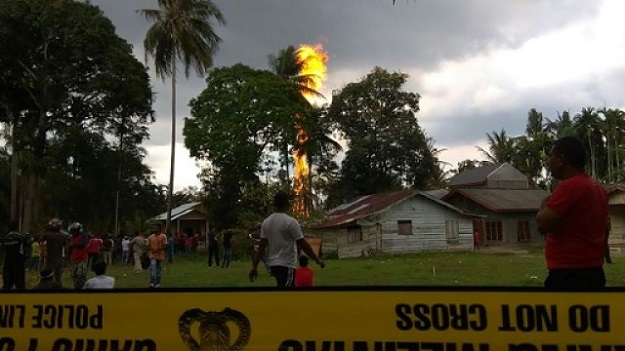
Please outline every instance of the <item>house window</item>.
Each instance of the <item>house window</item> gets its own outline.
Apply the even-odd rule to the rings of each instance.
[[[446,220],[445,225],[445,236],[447,241],[457,241],[459,238],[459,225],[457,220]]]
[[[529,221],[525,221],[519,220],[518,223],[517,227],[517,231],[518,241],[521,242],[529,242],[531,239],[530,231],[529,226]]]
[[[412,235],[412,221],[410,220],[400,220],[396,223],[398,223],[398,234],[401,235]]]
[[[494,242],[499,241],[499,242],[503,241],[502,225],[502,221],[486,221],[485,223],[486,239],[488,241]]]

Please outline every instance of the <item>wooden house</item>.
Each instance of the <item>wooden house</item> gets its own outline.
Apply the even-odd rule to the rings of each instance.
[[[365,256],[378,252],[390,254],[409,253],[427,250],[473,250],[472,227],[474,216],[463,211],[427,193],[414,190],[399,190],[360,197],[353,201],[342,205],[330,211],[326,220],[305,227],[305,234],[322,239],[322,251],[324,255],[335,255],[339,258]]]
[[[611,184],[605,186],[608,193],[609,203],[609,212],[611,228],[609,239],[609,245],[612,252],[625,253],[625,185],[621,184]]]
[[[549,195],[548,191],[540,189],[530,189],[527,177],[511,165],[507,163],[488,165],[463,172],[452,178],[448,184],[449,192],[441,199],[463,211],[483,215],[484,218],[475,220],[474,226],[481,234],[482,244],[487,245],[520,245],[544,243],[543,236],[538,233],[535,218],[543,200]]]
[[[171,214],[172,232],[190,235],[192,235],[199,232],[203,238],[208,231],[209,227],[207,212],[201,202],[194,202],[185,204],[172,209]],[[164,230],[167,216],[166,212],[151,219],[151,221],[161,222]]]

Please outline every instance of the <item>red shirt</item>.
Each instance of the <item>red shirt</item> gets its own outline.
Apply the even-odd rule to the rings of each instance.
[[[71,237],[70,244],[71,249],[70,260],[72,263],[76,263],[88,260],[87,244],[89,243],[89,238],[84,235],[77,235]]]
[[[298,267],[295,273],[295,287],[309,287],[313,286],[314,275],[314,271],[308,267],[304,267],[300,266],[301,267]]]
[[[87,248],[88,253],[95,254],[99,254],[102,248],[103,244],[103,240],[98,238],[91,238],[89,241]]]
[[[608,217],[608,198],[605,190],[585,173],[581,172],[559,183],[545,205],[562,216],[562,221],[555,231],[547,233],[545,254],[548,269],[583,268],[592,268],[602,266],[606,247],[606,238],[605,234]]]

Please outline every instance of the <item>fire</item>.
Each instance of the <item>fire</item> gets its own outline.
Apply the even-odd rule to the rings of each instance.
[[[300,67],[299,73],[299,77],[306,88],[301,89],[302,95],[313,105],[320,97],[314,92],[319,92],[322,86],[322,82],[327,78],[327,68],[325,64],[328,58],[320,44],[314,46],[302,45],[296,52],[296,61]],[[297,147],[294,153],[294,184],[293,184],[295,195],[294,211],[299,214],[308,217],[309,215],[309,209],[306,203],[305,198],[309,174],[309,169],[306,151],[302,148]],[[306,131],[302,129],[300,123],[296,121],[295,127],[298,129],[297,138],[297,146],[304,144],[309,139]],[[302,116],[296,116],[298,120]]]

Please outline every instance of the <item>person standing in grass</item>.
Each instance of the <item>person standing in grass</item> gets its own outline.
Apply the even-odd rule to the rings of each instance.
[[[56,217],[49,220],[47,226],[47,230],[43,236],[45,243],[47,257],[46,258],[44,268],[53,271],[54,275],[54,281],[62,286],[62,276],[65,262],[64,253],[67,252],[68,236],[61,232],[62,221]]]
[[[152,233],[147,240],[147,245],[150,261],[150,279],[149,288],[160,288],[161,282],[162,263],[165,258],[165,251],[168,245],[167,236],[161,232],[162,228],[160,223],[155,223],[152,229]]]
[[[146,244],[146,240],[144,237],[142,232],[137,231],[134,238],[132,240],[130,245],[132,249],[133,254],[134,266],[134,273],[138,273],[142,272],[141,258],[146,251],[147,247]]]
[[[304,255],[301,255],[298,260],[299,260],[299,265],[295,273],[295,287],[312,287],[314,283],[314,272],[308,265],[308,257]]]
[[[168,240],[168,263],[172,264],[174,260],[175,248],[175,242],[174,237],[173,235],[169,235]]]
[[[9,233],[0,242],[0,246],[4,252],[4,262],[2,275],[3,281],[3,290],[9,290],[14,287],[19,290],[25,290],[25,264],[26,260],[25,253],[25,239],[23,235],[18,232],[18,223],[12,220],[9,224]]]
[[[40,259],[41,253],[39,239],[38,237],[35,237],[31,247],[32,247],[32,257],[30,265],[30,270],[39,272],[40,268]]]
[[[71,224],[68,229],[70,236],[70,241],[69,245],[70,253],[70,262],[72,266],[72,272],[71,276],[74,284],[74,289],[78,290],[82,289],[87,279],[87,268],[89,256],[87,249],[90,240],[88,234],[85,233],[81,224],[77,222]]]
[[[232,254],[232,243],[231,245],[232,231],[229,229],[224,232],[223,237],[223,259],[221,267],[223,268],[227,268],[230,266]]]
[[[317,257],[314,251],[305,239],[299,223],[296,219],[286,214],[290,207],[289,195],[285,192],[279,191],[274,197],[274,202],[275,212],[265,219],[262,224],[260,234],[260,243],[258,251],[255,256],[253,262],[253,266],[248,275],[251,282],[255,281],[258,275],[257,267],[263,256],[267,255],[269,268],[276,281],[277,287],[282,289],[294,287],[294,275],[298,260],[298,246],[302,249],[304,253],[317,263],[321,268],[325,267],[325,263]]]
[[[214,229],[208,232],[208,267],[211,268],[212,266],[213,258],[214,258],[216,266],[219,267],[220,263],[219,256],[219,248],[216,231]]]
[[[583,143],[574,137],[563,137],[553,144],[547,166],[553,178],[560,180],[553,193],[544,200],[536,217],[539,232],[545,235],[545,255],[548,271],[548,275],[544,283],[545,287],[551,289],[583,290],[603,288],[607,284],[603,266],[606,247],[606,232],[608,224],[608,197],[604,188],[596,182],[585,172],[586,152]]]

